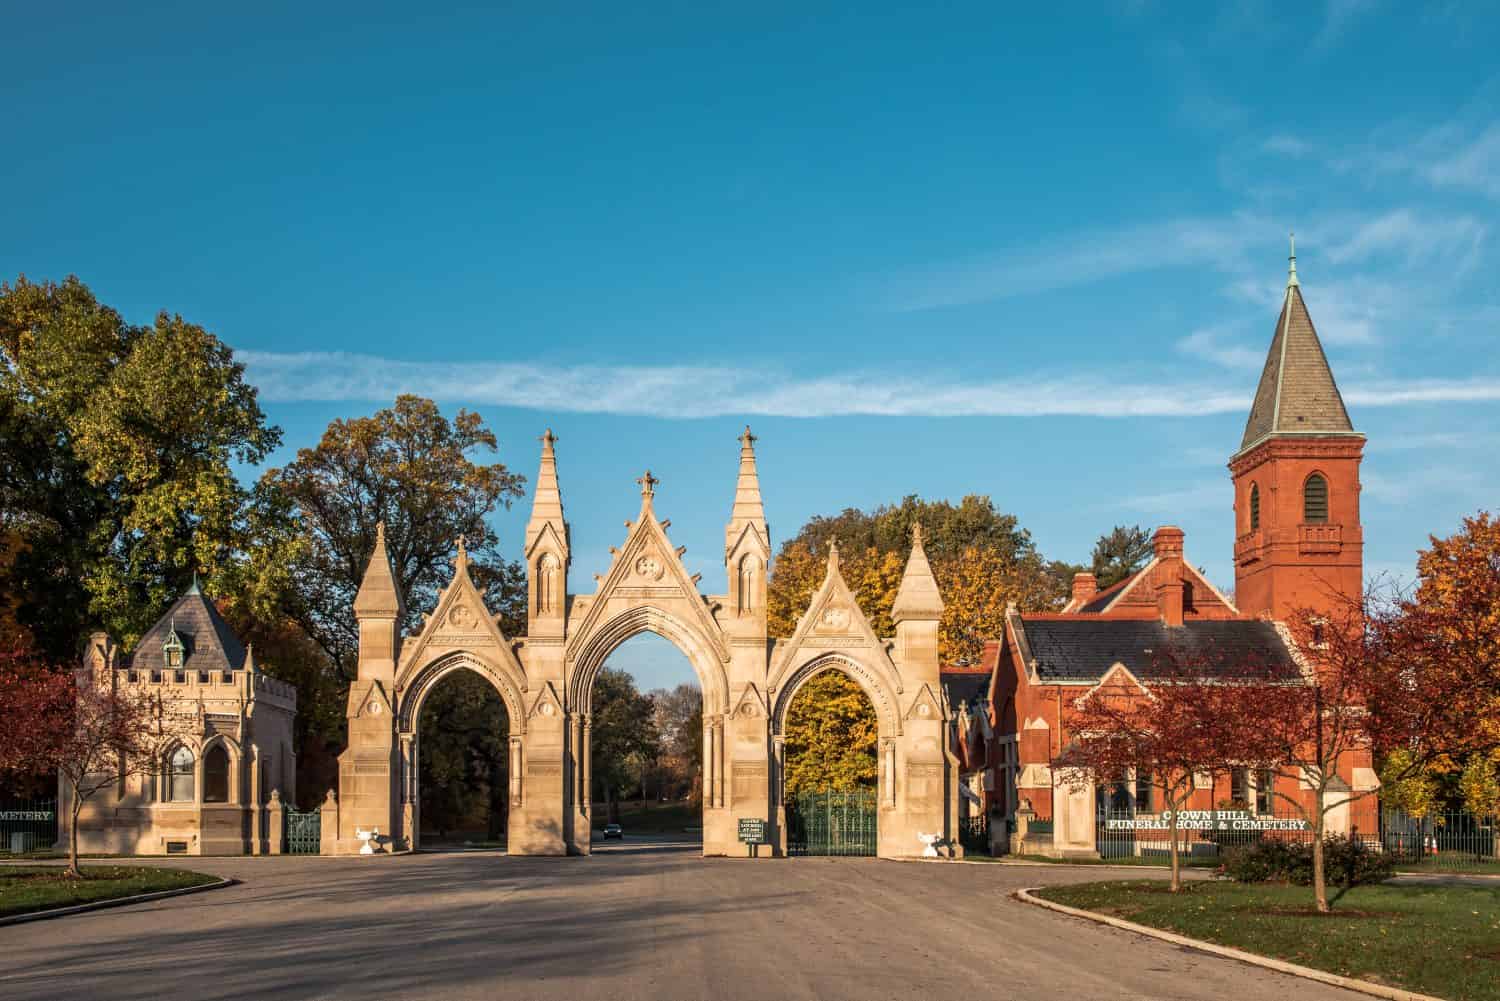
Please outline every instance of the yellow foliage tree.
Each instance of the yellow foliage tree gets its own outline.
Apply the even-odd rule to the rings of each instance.
[[[877,779],[876,747],[878,734],[878,722],[872,704],[857,683],[839,671],[827,671],[810,679],[795,696],[787,714],[786,733],[786,790],[793,794],[806,791],[847,790],[875,786]]]

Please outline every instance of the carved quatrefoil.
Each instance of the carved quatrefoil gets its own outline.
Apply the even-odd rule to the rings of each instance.
[[[449,624],[456,629],[467,629],[473,626],[477,621],[473,611],[467,604],[459,604],[453,608],[448,617]]]
[[[639,557],[635,564],[635,571],[639,576],[657,580],[661,579],[664,574],[665,568],[662,562],[654,552],[647,552]]]
[[[850,614],[849,609],[841,605],[832,605],[824,609],[820,617],[819,624],[821,628],[830,631],[842,631],[848,627],[850,620]]]

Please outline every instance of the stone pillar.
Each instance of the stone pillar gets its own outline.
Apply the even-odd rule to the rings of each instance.
[[[265,815],[267,826],[269,855],[281,855],[284,851],[284,844],[285,834],[283,806],[279,789],[272,789],[269,801],[265,811]]]
[[[592,795],[591,774],[592,740],[591,725],[592,725],[591,714],[584,714],[582,722],[582,739],[580,749],[583,759],[581,781],[582,813],[587,817],[591,816],[591,799]]]
[[[414,851],[419,847],[418,810],[418,747],[416,734],[402,733],[399,737],[400,752],[401,830],[398,834],[393,834],[393,848],[404,843],[405,850]]]
[[[261,765],[259,747],[252,744],[249,768],[249,782],[250,792],[248,798],[247,809],[249,817],[250,839],[249,851],[253,855],[263,854],[265,844],[262,827],[265,818],[262,804],[261,781]]]
[[[1077,857],[1098,858],[1096,835],[1096,790],[1092,780],[1082,780],[1066,771],[1058,769],[1054,770],[1055,782],[1053,790],[1053,853],[1059,857]]]
[[[329,789],[321,807],[320,832],[320,853],[328,855],[339,854],[340,828],[340,805],[335,790]]]

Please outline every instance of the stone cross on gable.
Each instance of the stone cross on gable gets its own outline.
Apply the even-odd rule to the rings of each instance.
[[[654,497],[654,487],[661,481],[652,475],[648,468],[643,477],[637,478],[636,481],[641,487],[642,496],[648,498]]]

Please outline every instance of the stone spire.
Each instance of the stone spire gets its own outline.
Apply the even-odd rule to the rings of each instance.
[[[377,534],[374,548],[353,606],[356,618],[400,618],[404,613],[404,600],[397,585],[386,546],[384,521],[377,523]]]
[[[1272,436],[1356,436],[1304,300],[1296,272],[1295,246],[1293,242],[1283,306],[1242,439],[1240,453]]]
[[[559,488],[554,447],[557,440],[549,428],[541,437],[542,448],[540,465],[535,484],[532,513],[525,532],[525,551],[530,554],[536,541],[548,525],[552,526],[562,550],[558,555],[566,560],[568,543],[566,525]]]
[[[729,521],[726,527],[726,555],[732,552],[743,536],[746,526],[753,526],[759,539],[768,549],[763,555],[768,557],[769,535],[761,494],[754,448],[755,437],[747,424],[740,440],[739,468],[734,500]]]
[[[912,525],[912,547],[892,609],[892,620],[898,624],[904,620],[935,620],[941,617],[944,605],[923,544],[923,534],[920,522]]]

